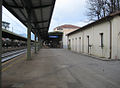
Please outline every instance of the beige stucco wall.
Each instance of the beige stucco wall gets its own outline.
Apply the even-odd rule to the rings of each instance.
[[[109,46],[110,48],[110,34],[109,36],[110,32],[109,28],[110,30],[109,24],[110,26],[109,22],[106,22],[102,23],[98,25],[92,26],[92,28],[88,30],[91,30],[86,33],[89,33],[90,37],[90,45],[92,45],[90,50],[90,54],[92,54],[96,56],[109,58],[110,54],[109,56],[110,51]],[[105,47],[101,48],[101,37],[100,33],[103,33],[103,46]],[[86,35],[84,37],[87,35],[83,34]]]
[[[68,36],[69,39],[71,44],[70,43],[71,50],[79,53],[80,52],[88,54],[88,40],[87,36],[89,35],[89,45],[91,45],[91,49],[89,46],[89,54],[96,56],[101,57],[109,58],[110,56],[110,23],[109,21],[105,21],[107,22],[100,23],[96,25],[91,26],[90,28],[86,28],[85,30],[77,32]],[[120,16],[118,16],[114,17],[111,21],[112,25],[112,57],[110,58],[115,59],[120,59],[120,26],[119,24],[120,20]],[[101,37],[100,33],[103,33],[103,43],[104,47],[102,49],[101,46]]]
[[[118,59],[119,58],[120,60],[120,16],[116,16],[112,21],[112,58]]]
[[[64,28],[63,31],[63,39],[62,37],[63,41],[63,48],[68,48],[68,37],[65,35],[75,30],[77,29],[75,28]]]

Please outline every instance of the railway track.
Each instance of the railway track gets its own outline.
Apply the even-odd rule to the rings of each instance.
[[[2,54],[2,63],[7,62],[5,61],[11,60],[11,59],[20,55],[24,53],[26,53],[27,49],[21,49],[23,50],[18,50],[9,52]]]

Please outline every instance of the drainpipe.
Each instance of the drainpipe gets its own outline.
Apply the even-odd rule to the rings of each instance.
[[[2,69],[1,63],[2,57],[1,59],[2,53],[2,0],[0,0],[0,88],[2,88],[1,83],[2,85],[1,80],[2,70],[1,72]]]
[[[82,51],[84,54],[84,32],[83,30],[82,41]]]
[[[109,59],[111,59],[112,53],[112,24],[110,20],[108,20],[110,24],[110,48],[109,46],[110,50],[109,55]]]

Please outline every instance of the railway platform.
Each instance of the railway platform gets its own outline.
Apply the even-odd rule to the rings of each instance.
[[[120,69],[120,62],[118,61],[104,61],[91,58],[93,57],[88,57],[84,55],[80,54],[77,54],[67,50],[61,49],[40,49],[40,51],[36,54],[32,53],[32,59],[27,61],[26,59],[26,55],[24,54],[18,57],[16,57],[17,59],[10,62],[10,64],[9,64],[2,69],[2,88],[119,88],[120,86],[120,75],[119,77]]]

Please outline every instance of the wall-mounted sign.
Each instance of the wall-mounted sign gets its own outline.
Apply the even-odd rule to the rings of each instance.
[[[58,36],[49,36],[49,38],[58,38]]]

